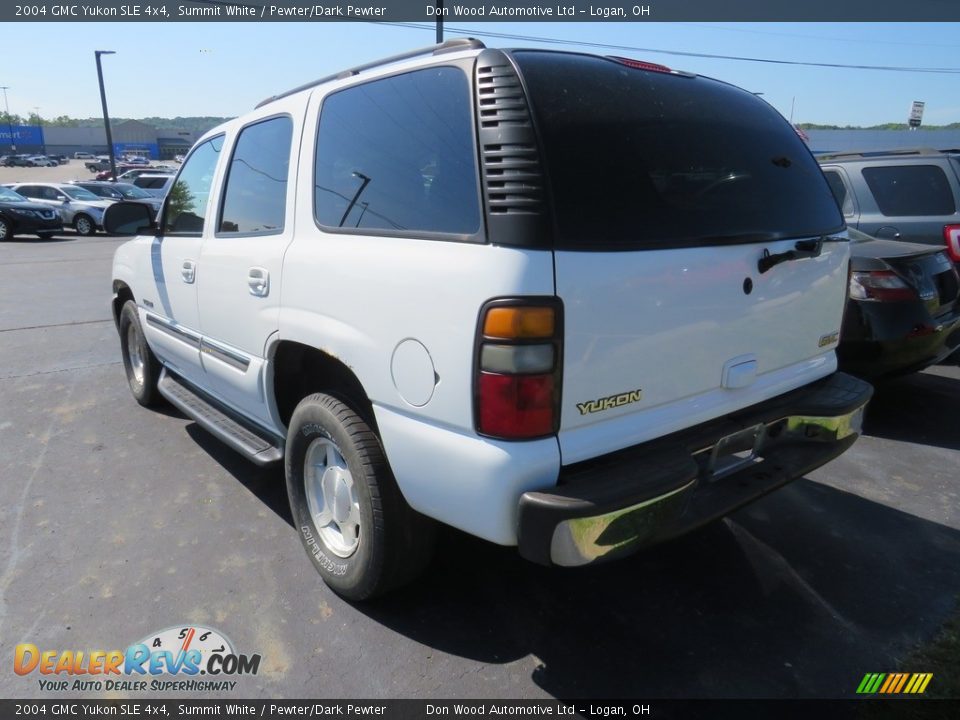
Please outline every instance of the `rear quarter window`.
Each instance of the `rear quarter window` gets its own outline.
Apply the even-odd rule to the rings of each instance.
[[[315,162],[315,216],[319,226],[340,231],[406,235],[428,233],[470,238],[481,230],[479,183],[468,79],[463,71],[454,67],[435,67],[368,82],[333,93],[325,99],[321,108]]]
[[[588,249],[635,247],[659,248],[760,241],[826,234],[843,228],[843,219],[819,167],[791,125],[768,104],[748,92],[714,80],[639,70],[609,59],[555,52],[523,51],[512,54],[523,76],[541,141],[552,196],[558,246]]]

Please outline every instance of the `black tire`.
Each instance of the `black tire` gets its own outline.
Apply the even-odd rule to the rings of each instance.
[[[81,213],[75,216],[73,224],[77,233],[82,236],[90,236],[96,233],[96,225],[90,216]]]
[[[345,403],[326,394],[314,394],[303,399],[296,408],[289,424],[285,460],[286,479],[292,514],[301,542],[315,567],[327,585],[339,595],[353,601],[367,600],[410,582],[425,568],[432,555],[435,526],[432,521],[411,509],[404,499],[393,477],[378,438],[365,421]],[[353,549],[336,548],[329,539],[350,536],[341,530],[344,520],[336,520],[336,509],[331,509],[331,522],[322,529],[317,527],[307,495],[307,481],[317,470],[307,471],[308,454],[322,454],[332,443],[350,476],[349,506],[358,519]],[[340,473],[339,461],[325,465]],[[341,507],[338,489],[335,507]]]
[[[4,217],[0,215],[0,242],[10,240],[13,236],[13,229],[11,223]]]
[[[146,342],[139,319],[136,305],[133,300],[127,300],[122,307],[119,320],[119,329],[123,364],[131,393],[140,405],[150,407],[161,404],[162,398],[157,388],[161,366]],[[137,359],[142,360],[141,372],[136,372],[135,363]]]

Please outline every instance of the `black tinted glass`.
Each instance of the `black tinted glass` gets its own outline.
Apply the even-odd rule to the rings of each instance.
[[[834,171],[823,171],[831,191],[842,213],[846,216],[853,214],[853,203],[842,178],[838,172]]]
[[[417,71],[360,85],[334,94],[325,100],[321,112],[316,158],[315,214],[318,222],[323,226],[391,231],[420,231],[467,235],[478,232],[481,223],[468,82],[464,73],[455,68],[443,67]]]
[[[213,178],[223,141],[222,136],[210,140],[197,147],[181,168],[180,173],[167,195],[164,219],[164,234],[187,234],[192,235],[202,233],[209,202],[209,195]],[[160,179],[160,186],[164,183],[166,179]]]
[[[611,60],[569,54],[528,51],[514,53],[525,80],[541,139],[552,191],[558,243],[574,247],[683,246],[711,243],[756,241],[823,234],[843,227],[843,221],[821,171],[792,126],[769,105],[752,94],[717,81],[635,69]]]
[[[283,116],[270,119],[245,128],[240,133],[233,154],[227,180],[219,229],[219,233],[277,233],[283,231],[286,206],[287,185],[293,123],[289,117]]]
[[[948,215],[955,213],[955,204],[947,178],[940,167],[924,165],[910,165],[863,168],[862,172],[882,214],[886,216],[909,216]]]

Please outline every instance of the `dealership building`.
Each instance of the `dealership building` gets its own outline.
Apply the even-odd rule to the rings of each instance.
[[[57,154],[71,156],[76,152],[81,151],[99,155],[108,153],[108,145],[104,128],[69,127],[24,125],[0,126],[0,154]],[[172,158],[180,154],[185,154],[202,133],[171,129],[160,129],[134,119],[112,124],[112,135],[115,155],[120,156],[127,153],[136,153],[155,160]]]

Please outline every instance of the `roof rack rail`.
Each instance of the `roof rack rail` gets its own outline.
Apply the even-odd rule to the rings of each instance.
[[[412,50],[385,58],[353,67],[299,86],[287,91],[270,97],[258,103],[255,107],[259,108],[274,101],[334,80],[343,79],[356,75],[363,71],[408,59],[430,54],[437,55],[445,53],[471,49],[485,49],[485,45],[482,41],[472,38],[459,38],[446,41],[442,43]]]
[[[830,152],[816,155],[818,159],[834,159],[864,157],[878,157],[896,155],[941,155],[944,151],[929,147],[914,147],[912,148],[897,148],[878,150],[870,150],[835,152]]]

